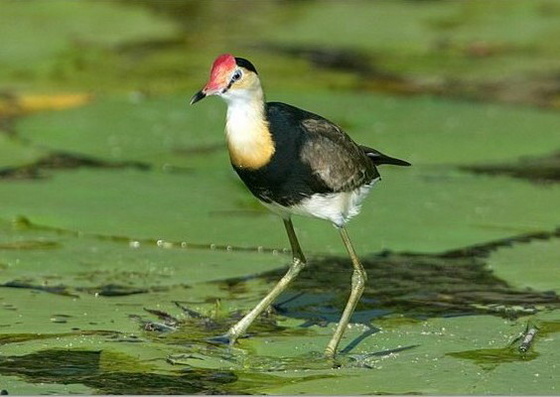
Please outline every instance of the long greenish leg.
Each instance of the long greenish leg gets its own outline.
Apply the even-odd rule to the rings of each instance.
[[[351,259],[354,269],[352,279],[351,293],[337,327],[325,350],[325,356],[331,358],[335,356],[339,344],[359,300],[364,290],[367,279],[367,275],[362,265],[357,256],[345,227],[340,227],[339,230],[341,237]]]
[[[246,315],[228,331],[225,337],[229,340],[229,344],[233,345],[238,338],[245,333],[247,329],[259,315],[271,305],[275,300],[288,286],[290,282],[296,278],[299,273],[306,265],[306,261],[298,241],[290,219],[284,219],[284,223],[291,246],[293,257],[292,263],[287,272],[268,294]]]
[[[306,263],[306,259],[300,246],[292,224],[291,219],[283,219],[284,223],[288,236],[292,252],[293,258],[294,260],[297,259],[301,262]]]

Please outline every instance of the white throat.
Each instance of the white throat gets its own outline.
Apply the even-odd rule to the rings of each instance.
[[[227,110],[226,132],[229,138],[233,138],[240,135],[246,135],[258,129],[257,124],[261,124],[264,119],[264,100],[262,90],[238,89],[229,91],[221,95],[228,105]]]

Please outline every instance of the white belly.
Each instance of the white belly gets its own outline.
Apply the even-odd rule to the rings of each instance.
[[[354,216],[360,212],[362,202],[369,192],[371,188],[380,178],[377,178],[369,184],[360,187],[353,191],[348,192],[321,194],[316,194],[306,198],[296,205],[288,207],[282,206],[276,203],[262,203],[269,209],[284,218],[288,218],[293,214],[313,217],[331,221],[335,226],[342,227]]]

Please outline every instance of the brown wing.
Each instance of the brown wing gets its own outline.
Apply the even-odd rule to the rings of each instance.
[[[336,125],[323,118],[308,118],[301,121],[302,128],[306,133],[305,141],[302,147],[301,154],[302,161],[308,163],[318,177],[330,188],[335,192],[344,191],[351,191],[379,177],[377,170],[362,148]]]

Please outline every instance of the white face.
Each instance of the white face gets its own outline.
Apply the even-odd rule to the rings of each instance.
[[[256,74],[243,68],[238,68],[232,72],[228,85],[229,85],[229,89],[222,90],[216,94],[220,96],[229,104],[232,104],[242,102],[250,102],[262,98],[262,91],[259,79]]]
[[[255,98],[255,89],[249,88],[239,88],[232,86],[230,89],[222,93],[218,94],[221,97],[229,104],[252,102]]]

